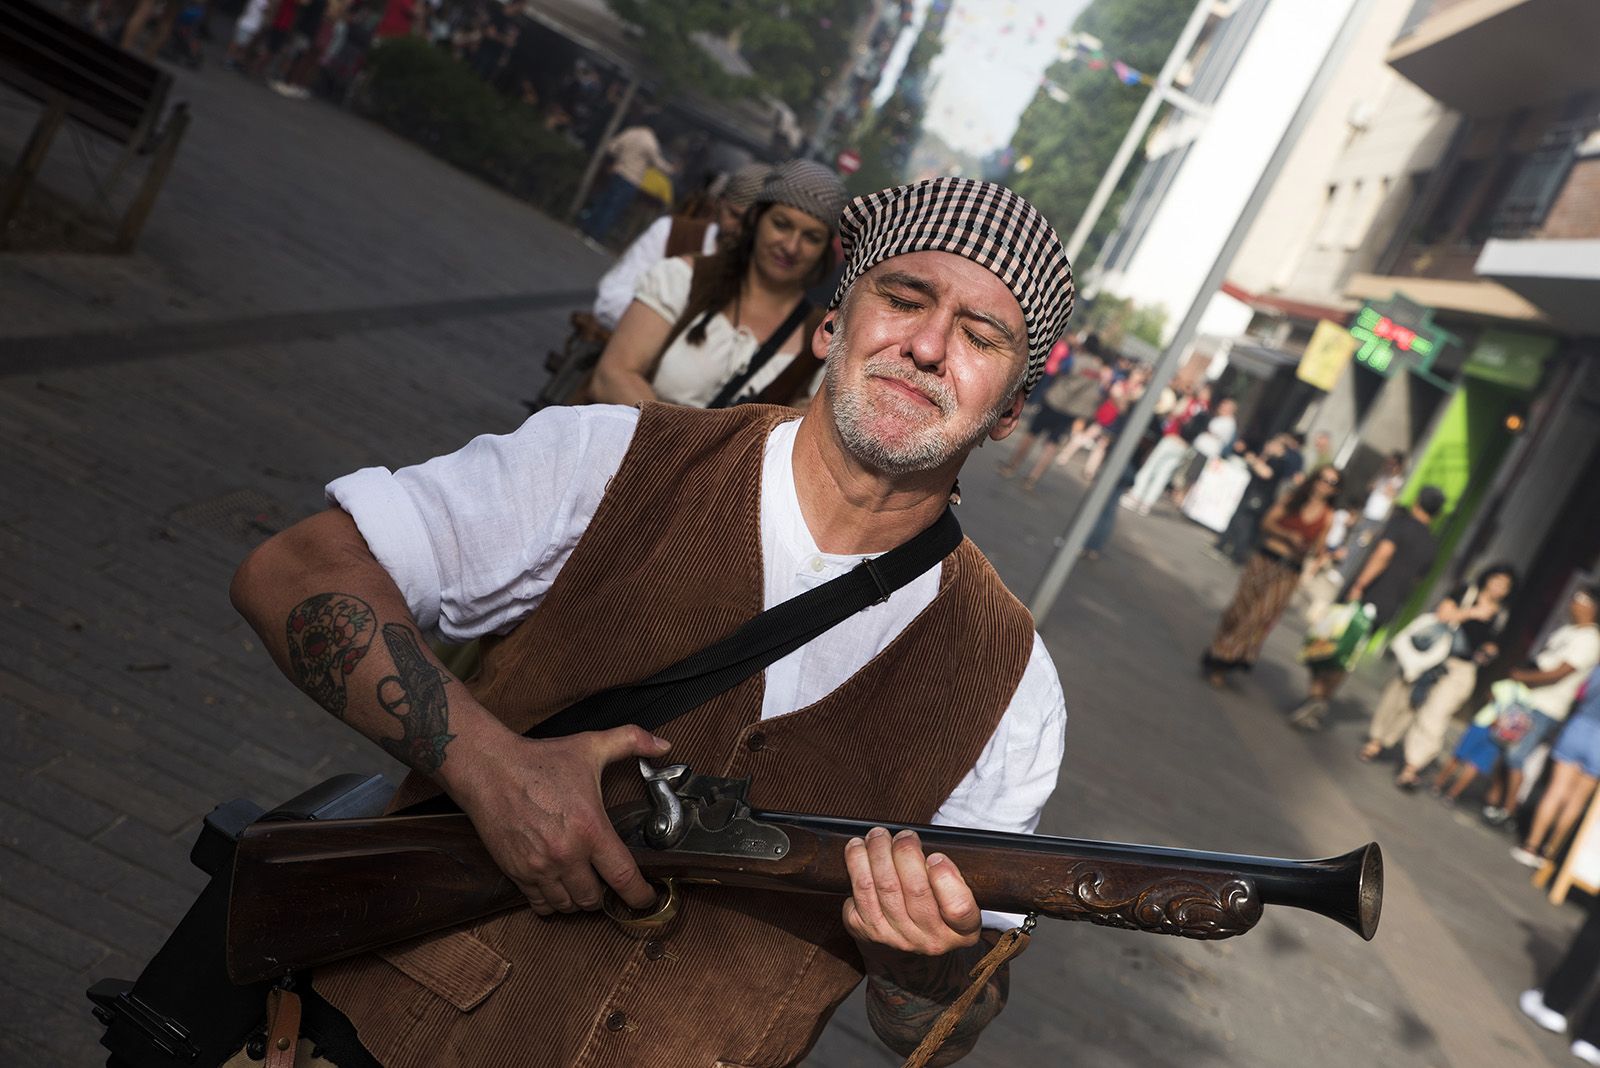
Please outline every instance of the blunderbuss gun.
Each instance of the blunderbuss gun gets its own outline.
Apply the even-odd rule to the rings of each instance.
[[[235,852],[226,928],[226,970],[235,984],[260,981],[462,924],[527,903],[519,889],[502,873],[462,813],[257,823],[245,829]],[[916,825],[924,849],[942,852],[956,864],[982,908],[1199,939],[1225,939],[1252,929],[1267,905],[1294,907],[1327,916],[1370,941],[1380,920],[1383,874],[1380,848],[1373,842],[1337,858],[1303,861]],[[747,803],[749,780],[696,775],[684,764],[658,769],[641,760],[648,800],[610,810],[614,826],[659,894],[654,908],[639,913],[608,894],[605,912],[630,932],[643,935],[671,923],[682,905],[683,886],[709,884],[849,896],[850,882],[843,855],[846,842],[878,825],[898,833],[905,825],[755,810]]]

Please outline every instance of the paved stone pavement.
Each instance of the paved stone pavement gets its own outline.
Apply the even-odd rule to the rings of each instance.
[[[97,1064],[96,1033],[81,992],[97,976],[136,974],[201,882],[185,857],[200,816],[225,797],[278,800],[337,770],[392,770],[392,764],[290,689],[225,600],[228,576],[250,544],[319,507],[322,483],[359,465],[408,463],[515,425],[565,313],[606,262],[566,229],[343,112],[290,101],[214,69],[178,77],[197,119],[138,255],[0,255],[0,428],[5,469],[0,547],[0,1063]],[[1204,534],[1174,515],[1126,516],[1106,558],[1083,565],[1044,631],[1071,703],[1067,757],[1043,832],[1291,856],[1324,856],[1379,839],[1390,864],[1384,925],[1370,946],[1322,917],[1274,909],[1250,936],[1211,945],[1046,922],[1014,969],[1012,1001],[968,1063],[1075,1062],[1109,1065],[1447,1065],[1569,1063],[1560,1040],[1535,1030],[1510,1007],[1516,993],[1550,965],[1580,917],[1548,906],[1504,855],[1508,841],[1465,816],[1388,786],[1389,769],[1353,759],[1373,673],[1353,679],[1332,730],[1309,738],[1287,729],[1279,712],[1295,698],[1294,627],[1281,627],[1257,673],[1228,694],[1202,686],[1192,665],[1232,587],[1233,569],[1203,554]],[[964,481],[963,523],[1019,593],[1031,592],[1083,487],[1072,474],[1053,473],[1035,497],[996,477],[1004,446],[977,452]],[[897,1063],[870,1037],[856,996],[838,1015],[806,1064],[820,1068]],[[15,153],[29,117],[9,98],[0,105],[0,152]],[[75,154],[59,152],[44,180],[81,194],[88,190]]]

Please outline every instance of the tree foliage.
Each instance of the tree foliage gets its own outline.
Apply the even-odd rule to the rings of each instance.
[[[943,32],[950,10],[947,5],[930,9],[908,53],[893,92],[866,120],[857,138],[857,146],[863,162],[861,168],[845,181],[851,192],[862,195],[905,182],[908,160],[920,134],[926,111],[929,69],[943,49]]]
[[[356,104],[366,115],[444,159],[552,212],[565,211],[577,188],[587,155],[561,136],[547,130],[535,109],[497,93],[464,64],[419,38],[397,38],[374,50],[366,64],[366,81]]]
[[[1103,292],[1097,296],[1077,327],[1098,334],[1104,343],[1116,348],[1128,336],[1136,337],[1158,348],[1164,347],[1163,337],[1168,318],[1168,311],[1164,305],[1138,305],[1131,299]]]
[[[1039,207],[1065,237],[1076,225],[1149,89],[1121,84],[1108,65],[1096,71],[1082,59],[1054,62],[1044,75],[1071,95],[1064,105],[1039,90],[1022,114],[1012,141],[1015,159],[1032,158],[1026,171],[1015,171],[1002,179]],[[1152,76],[1161,68],[1194,6],[1194,0],[1094,0],[1075,21],[1073,29],[1100,38],[1106,54]],[[1139,172],[1137,161],[1128,169],[1095,227],[1080,259],[1089,262],[1116,224],[1117,215]]]
[[[665,93],[696,90],[725,99],[758,94],[774,95],[800,113],[810,109],[841,66],[849,61],[850,38],[860,18],[870,9],[870,0],[707,0],[607,0],[616,15],[641,30],[641,44]],[[693,38],[698,31],[733,41],[754,72],[753,78],[728,75]]]

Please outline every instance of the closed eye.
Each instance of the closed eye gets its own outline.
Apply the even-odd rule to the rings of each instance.
[[[907,301],[886,293],[884,297],[892,310],[901,311],[911,311],[916,310],[921,306],[913,302]]]

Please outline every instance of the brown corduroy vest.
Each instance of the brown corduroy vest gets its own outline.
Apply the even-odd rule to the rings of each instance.
[[[392,951],[320,969],[314,986],[352,1020],[369,1051],[389,1068],[432,1066],[775,1066],[795,1063],[808,1051],[833,1009],[861,980],[860,955],[843,928],[837,899],[726,888],[693,887],[676,927],[661,941],[628,937],[599,914],[564,915],[545,921],[524,909]],[[593,691],[642,679],[729,633],[762,610],[763,584],[759,512],[762,450],[770,430],[793,411],[749,405],[714,412],[652,404],[644,409],[628,452],[580,542],[539,608],[487,654],[473,693],[518,732]],[[1009,702],[1032,651],[1032,620],[969,540],[944,561],[937,596],[887,648],[825,699],[793,713],[761,722],[762,677],[755,676],[662,729],[674,745],[667,759],[722,776],[750,776],[755,807],[925,824],[976,761]],[[608,805],[643,796],[630,760],[609,769],[603,784]],[[396,804],[428,794],[427,782],[412,776]]]

